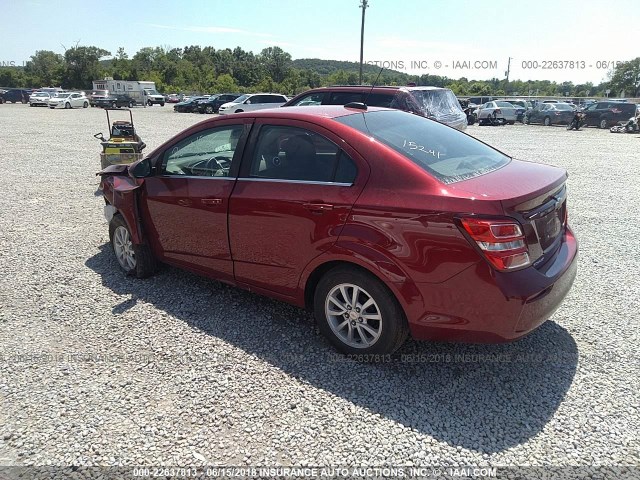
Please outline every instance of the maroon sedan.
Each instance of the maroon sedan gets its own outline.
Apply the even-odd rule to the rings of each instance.
[[[571,288],[576,272],[577,241],[567,224],[566,171],[554,167],[516,160],[459,131],[423,117],[395,110],[321,106],[278,109],[215,118],[195,125],[159,147],[145,159],[130,166],[111,166],[101,173],[111,240],[119,265],[128,273],[143,278],[153,273],[157,262],[170,264],[303,307],[312,308],[323,333],[342,352],[366,354],[390,353],[399,347],[410,332],[414,338],[482,342],[510,341],[529,333],[551,316]]]

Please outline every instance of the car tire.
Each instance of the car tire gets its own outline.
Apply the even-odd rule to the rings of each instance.
[[[83,108],[87,108],[89,107],[89,103],[88,102],[84,102],[83,107]]]
[[[371,274],[358,268],[345,266],[332,269],[321,278],[314,293],[314,312],[320,331],[340,352],[351,355],[378,355],[391,354],[403,344],[409,333],[408,325],[403,310],[395,297],[385,284]],[[356,305],[351,305],[353,294],[357,287]],[[367,303],[371,303],[363,312],[358,309]],[[330,311],[336,311],[337,315],[332,316]],[[362,344],[367,342],[372,342],[367,347]],[[349,331],[351,331],[351,340],[349,340]],[[367,316],[380,318],[366,318]],[[344,307],[338,307],[339,303]]]
[[[550,126],[552,125],[550,117],[544,117],[544,118],[543,122],[544,126]]]
[[[128,108],[130,109],[133,108],[133,102],[130,101],[128,104]]]
[[[131,238],[131,234],[128,226],[121,215],[114,215],[109,225],[109,231],[110,241],[117,261],[121,269],[128,275],[144,278],[151,276],[156,270],[156,262],[150,249],[147,245],[137,245],[132,243]]]
[[[602,118],[601,120],[600,118],[599,125],[598,123],[599,128],[604,129],[608,128],[608,121],[606,118]]]
[[[209,105],[205,107],[205,113],[209,114],[213,114],[214,112],[213,106]]]
[[[34,104],[30,103],[29,105],[30,107],[34,107]]]
[[[68,101],[66,104],[65,102],[65,107],[63,108],[67,109],[70,109],[71,107],[70,103]]]
[[[163,107],[164,107],[165,103],[160,103],[160,106]]]
[[[149,100],[147,103],[148,106],[151,107],[153,106],[153,103]]]
[[[509,121],[508,124],[510,125],[514,125],[515,123],[515,121]]]

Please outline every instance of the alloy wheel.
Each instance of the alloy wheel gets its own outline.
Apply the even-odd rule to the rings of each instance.
[[[325,304],[325,314],[330,327],[334,334],[345,344],[354,348],[367,348],[376,343],[382,334],[383,322],[381,311],[374,299],[368,292],[356,285],[348,283],[343,283],[336,286],[328,292]]]
[[[113,240],[113,244],[117,259],[122,268],[128,271],[133,270],[136,266],[136,260],[130,235],[127,229],[123,226],[119,226],[114,230]]]

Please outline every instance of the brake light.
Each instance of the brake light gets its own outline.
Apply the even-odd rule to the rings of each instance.
[[[514,220],[506,219],[484,219],[472,217],[466,217],[459,220],[465,231],[478,246],[487,260],[497,269],[501,271],[509,271],[529,265],[530,259],[526,242],[520,224]]]
[[[498,109],[495,110],[495,113],[499,114],[503,113],[500,111],[502,110],[498,108]]]

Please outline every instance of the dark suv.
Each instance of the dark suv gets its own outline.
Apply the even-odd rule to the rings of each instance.
[[[96,107],[109,108],[114,108],[127,107],[132,108],[135,104],[135,100],[131,97],[125,94],[110,94],[103,98],[97,98],[94,100],[94,104]]]
[[[467,118],[456,97],[450,89],[437,87],[397,86],[381,86],[375,87],[360,85],[358,86],[334,86],[311,89],[298,95],[286,103],[282,107],[293,106],[322,105],[345,105],[352,102],[365,103],[370,106],[393,108],[413,113],[436,120],[459,130],[466,130]]]
[[[225,103],[231,102],[242,95],[238,93],[224,93],[210,96],[208,99],[198,101],[197,110],[201,113],[208,113],[206,114],[218,113],[221,105]]]
[[[634,116],[636,112],[636,105],[631,103],[607,101],[599,101],[588,106],[583,111],[586,115],[585,120],[587,126],[597,126],[604,129],[619,124],[619,122],[627,122],[629,118]]]
[[[0,91],[0,103],[4,103],[8,102],[15,103],[22,103],[24,104],[28,102],[30,95],[30,91],[25,89],[9,89],[5,91]]]

